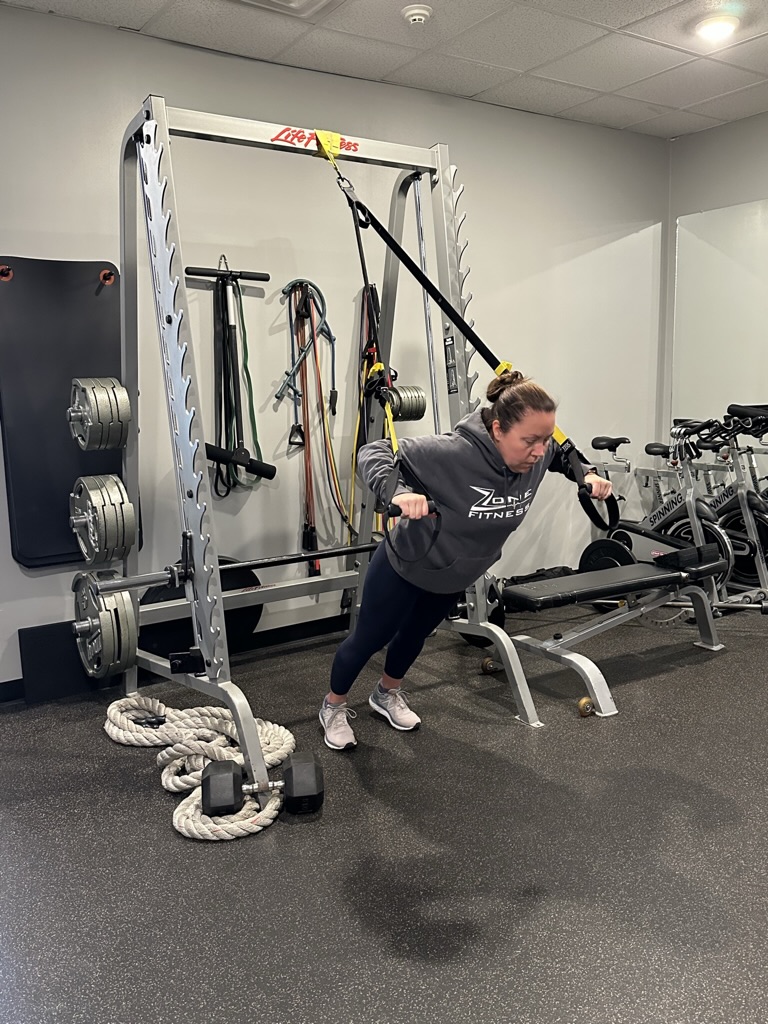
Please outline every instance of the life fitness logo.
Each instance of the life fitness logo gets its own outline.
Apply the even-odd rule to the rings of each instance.
[[[315,140],[316,137],[314,132],[307,132],[302,129],[286,126],[269,141],[286,143],[294,147],[307,149]],[[359,144],[341,137],[340,149],[344,152],[358,152]]]

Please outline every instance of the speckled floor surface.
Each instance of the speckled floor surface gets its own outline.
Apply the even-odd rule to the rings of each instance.
[[[256,1024],[464,1024],[763,1024],[768,1018],[768,887],[765,868],[768,843],[766,619],[746,614],[720,624],[727,651],[717,654],[696,649],[688,626],[660,633],[633,623],[580,647],[603,667],[621,714],[608,720],[577,717],[578,677],[530,653],[521,655],[545,729],[532,730],[517,722],[504,679],[480,675],[478,651],[444,632],[430,641],[409,686],[425,725],[416,733],[398,734],[366,707],[374,666],[353,690],[359,746],[341,755],[322,746],[316,713],[338,637],[237,659],[233,672],[258,714],[293,729],[300,749],[314,749],[325,767],[327,791],[324,810],[311,818],[282,817],[259,836],[227,843],[194,842],[175,834],[170,819],[178,798],[161,789],[152,751],[115,745],[102,730],[105,708],[117,690],[40,707],[0,709],[3,784],[0,790],[0,1018],[1,1024]],[[511,631],[544,635],[584,614],[519,617]],[[195,693],[164,683],[141,690],[175,706],[206,703]]]

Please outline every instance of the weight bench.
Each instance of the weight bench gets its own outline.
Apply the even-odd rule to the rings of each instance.
[[[524,634],[512,635],[511,640],[515,647],[540,653],[550,659],[575,670],[585,683],[591,699],[589,710],[602,717],[616,714],[617,710],[603,674],[591,660],[568,649],[583,641],[639,617],[680,597],[689,597],[701,638],[695,644],[713,652],[721,649],[707,594],[698,584],[726,568],[725,561],[713,556],[713,544],[699,548],[689,548],[660,557],[655,564],[637,563],[503,588],[503,601],[506,612],[532,611],[607,600],[619,600],[619,606],[586,625],[563,633],[555,633],[551,640],[538,640]]]

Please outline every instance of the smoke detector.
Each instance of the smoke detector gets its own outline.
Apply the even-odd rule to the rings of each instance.
[[[413,4],[407,6],[402,9],[401,13],[404,19],[411,25],[421,25],[426,23],[430,18],[433,12],[432,6],[424,4]]]

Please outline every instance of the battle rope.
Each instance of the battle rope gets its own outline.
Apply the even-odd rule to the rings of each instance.
[[[204,840],[230,840],[258,833],[273,823],[282,806],[282,794],[276,790],[262,811],[256,797],[246,796],[243,808],[234,815],[210,817],[202,814],[201,781],[203,769],[208,761],[231,760],[243,765],[244,758],[237,745],[237,730],[230,711],[226,708],[211,706],[180,709],[165,706],[157,699],[136,695],[113,702],[108,708],[104,729],[113,741],[127,745],[150,747],[167,747],[157,755],[158,766],[162,769],[161,785],[172,793],[189,793],[173,813],[173,828],[188,838]],[[295,737],[285,727],[256,718],[257,733],[267,768],[277,767],[295,750]]]

